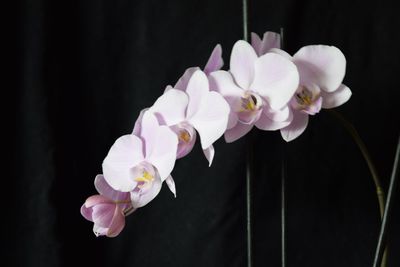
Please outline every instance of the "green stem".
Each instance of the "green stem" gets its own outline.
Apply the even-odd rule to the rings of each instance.
[[[381,181],[378,174],[375,166],[372,161],[371,157],[365,144],[362,140],[358,132],[352,124],[344,117],[336,111],[332,110],[328,110],[335,118],[341,122],[341,123],[349,133],[359,148],[367,164],[373,179],[375,185],[379,206],[381,221],[384,215],[385,205],[385,194],[382,188]],[[387,245],[382,259],[381,267],[386,267],[387,257]]]

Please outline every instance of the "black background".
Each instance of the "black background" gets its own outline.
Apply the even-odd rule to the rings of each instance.
[[[143,1],[121,0],[70,1],[24,0],[18,6],[18,87],[15,105],[15,140],[13,144],[11,184],[2,189],[12,193],[6,204],[11,211],[2,235],[7,246],[3,259],[7,266],[75,266],[79,263],[97,266],[245,266],[246,253],[245,232],[245,138],[228,145],[221,139],[216,144],[216,156],[210,169],[198,145],[189,156],[177,162],[173,175],[176,181],[178,196],[175,200],[165,186],[154,201],[127,218],[126,229],[116,238],[96,238],[92,232],[92,224],[81,217],[79,210],[86,197],[96,193],[92,183],[95,175],[101,172],[101,162],[116,138],[131,131],[140,110],[151,105],[169,83],[173,85],[187,67],[204,65],[215,44],[222,44],[227,67],[230,51],[235,41],[242,38],[241,0]],[[356,125],[371,152],[386,188],[391,170],[397,138],[400,128],[398,107],[399,99],[399,15],[393,1],[272,1],[250,0],[250,30],[259,33],[284,27],[287,50],[292,53],[307,44],[326,44],[338,46],[347,57],[347,73],[344,82],[354,91],[351,100],[338,110]],[[344,129],[325,111],[311,119],[309,127],[301,137],[286,145],[288,181],[288,266],[371,266],[379,227],[379,213],[372,179],[358,149]],[[256,132],[256,167],[254,181],[254,266],[280,266],[280,221],[279,191],[281,154],[283,143],[278,132]],[[391,244],[389,267],[400,266],[400,229],[399,200],[394,207],[389,236]]]

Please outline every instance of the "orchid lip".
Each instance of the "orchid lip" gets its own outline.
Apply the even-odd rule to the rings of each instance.
[[[319,88],[300,86],[292,99],[291,104],[293,108],[297,110],[310,115],[314,115],[319,112],[321,108],[322,98],[320,95],[320,91]]]
[[[249,91],[246,91],[242,97],[240,99],[240,105],[238,109],[238,118],[240,122],[246,124],[250,124],[257,120],[262,110],[263,102],[262,98],[257,94],[253,92]]]
[[[178,138],[177,158],[181,158],[187,155],[192,149],[196,140],[196,132],[194,128],[188,123],[187,122],[184,122],[180,123],[170,127],[176,134]]]
[[[146,162],[143,162],[133,168],[132,172],[133,174],[133,180],[138,183],[137,184],[136,188],[140,189],[144,189],[150,187],[151,187],[152,184],[156,176],[156,171],[155,167],[150,164]]]

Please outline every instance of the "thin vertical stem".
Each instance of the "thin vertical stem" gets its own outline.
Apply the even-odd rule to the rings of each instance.
[[[285,153],[285,149],[283,146],[282,152],[282,156],[281,175],[281,266],[284,267],[286,266],[286,187],[286,170]]]
[[[387,241],[387,227],[391,209],[394,197],[395,189],[397,184],[399,172],[400,145],[400,138],[399,138],[397,147],[396,152],[391,178],[386,201],[385,208],[383,216],[382,221],[376,252],[374,260],[373,267],[378,267],[381,263],[385,263],[383,258],[385,253],[385,249]]]
[[[244,40],[247,41],[248,41],[249,37],[248,26],[249,28],[248,11],[248,1],[250,0],[244,0],[242,1],[243,5],[243,32]]]
[[[246,222],[247,244],[247,266],[252,267],[252,223],[251,219],[252,215],[251,208],[252,210],[251,199],[252,196],[251,191],[251,183],[253,167],[253,135],[249,134],[247,141],[248,142],[247,147],[247,153],[246,176]],[[248,42],[249,37],[248,26],[249,22],[248,21],[248,0],[242,0],[243,6],[243,39]]]
[[[246,215],[247,237],[247,266],[250,267],[252,266],[252,220],[251,222],[252,213],[251,211],[252,207],[251,196],[252,198],[251,187],[251,183],[253,168],[253,137],[250,132],[248,141],[247,152],[246,178]]]
[[[284,267],[286,266],[286,165],[285,144],[283,144],[282,151],[282,155],[281,176],[281,266]],[[284,28],[280,28],[280,38],[281,48],[284,49]]]

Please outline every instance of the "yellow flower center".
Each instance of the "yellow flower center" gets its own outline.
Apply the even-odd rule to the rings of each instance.
[[[314,99],[313,95],[311,91],[304,87],[301,91],[295,94],[296,101],[297,101],[299,105],[304,106],[309,106],[313,103]]]
[[[188,131],[183,129],[183,130],[180,131],[179,136],[179,140],[184,142],[187,143],[190,141],[191,137]]]
[[[245,112],[253,111],[257,110],[257,99],[254,95],[250,94],[249,94],[242,98],[241,109],[240,111]]]
[[[150,172],[144,171],[143,170],[143,175],[140,177],[135,178],[134,180],[138,182],[142,182],[147,183],[152,182],[154,180],[154,176],[149,173]]]

